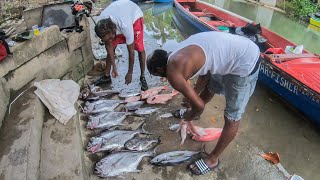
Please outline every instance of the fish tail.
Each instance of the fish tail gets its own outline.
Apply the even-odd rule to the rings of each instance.
[[[161,136],[158,136],[157,139],[158,143],[157,141],[158,146],[161,142],[161,138],[160,140]]]
[[[151,135],[154,133],[151,133],[145,130],[143,127],[144,126],[146,122],[144,121],[137,129],[137,131],[143,134]]]

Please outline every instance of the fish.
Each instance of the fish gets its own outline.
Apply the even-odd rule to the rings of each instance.
[[[162,114],[162,115],[158,117],[162,118],[166,118],[173,117],[173,114],[171,113],[164,113],[166,114]]]
[[[199,152],[194,151],[190,151],[184,150],[186,151],[174,151],[161,154],[153,158],[150,162],[152,165],[163,166],[172,166],[176,165],[181,164],[189,160],[195,155],[201,153]]]
[[[187,126],[188,128],[187,124],[183,124],[182,123],[180,132],[181,134],[181,144],[179,145],[183,145],[187,135]]]
[[[133,96],[131,97],[127,97],[125,100],[126,103],[139,101],[141,98],[140,96]]]
[[[91,93],[95,96],[107,96],[113,94],[119,94],[119,91],[107,89],[104,89],[98,86],[91,85],[89,86]]]
[[[160,144],[161,140],[160,139],[160,135],[157,139],[151,138],[146,138],[136,137],[127,141],[124,146],[125,146],[126,149],[133,151],[147,151],[153,148],[159,144]]]
[[[159,108],[146,107],[144,108],[139,108],[133,113],[136,115],[140,116],[147,115],[151,114],[159,109]]]
[[[169,127],[169,128],[171,131],[175,131],[179,129],[180,125],[181,124],[174,124]]]
[[[173,91],[172,93],[168,94],[160,94],[153,96],[152,96],[147,99],[147,103],[150,104],[166,104],[167,102],[168,101],[178,94],[180,93],[177,91]]]
[[[111,151],[120,150],[124,148],[126,142],[134,137],[135,135],[140,134],[152,134],[147,132],[143,129],[144,122],[140,127],[133,131],[125,130],[110,130],[103,133],[99,136],[90,138],[90,140],[87,146],[87,151],[94,153],[104,151]]]
[[[84,113],[88,114],[91,113],[98,113],[108,111],[112,111],[121,103],[123,103],[123,101],[119,100],[97,100],[99,101],[90,102],[86,102],[85,105],[84,109]]]
[[[140,94],[140,92],[121,92],[118,96],[121,98],[126,98],[135,96],[139,96]]]
[[[141,98],[142,100],[147,99],[150,97],[152,97],[156,95],[162,91],[163,90],[167,90],[170,88],[167,86],[159,86],[161,87],[156,87],[148,89],[149,90],[143,91],[141,93]]]
[[[145,102],[143,101],[138,101],[134,102],[130,102],[125,105],[125,108],[127,111],[131,111],[136,110],[142,106]]]
[[[132,114],[133,113],[123,112],[109,112],[107,113],[103,113],[89,116],[88,119],[87,128],[92,129],[97,129],[99,128],[108,129],[115,126],[120,125],[121,125],[122,122],[127,116]]]
[[[155,151],[139,152],[135,152],[129,151],[127,152],[119,152],[113,153],[107,156],[98,162],[95,167],[95,174],[99,176],[100,177],[122,177],[125,173],[136,172],[141,172],[137,168],[143,158],[146,157],[154,156],[155,155]]]

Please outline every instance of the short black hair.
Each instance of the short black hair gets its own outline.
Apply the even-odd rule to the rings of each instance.
[[[149,56],[147,60],[147,66],[148,70],[151,74],[158,73],[160,72],[157,72],[157,68],[166,68],[167,65],[168,55],[167,51],[161,49],[157,49],[153,52],[152,56]]]
[[[95,32],[100,39],[101,39],[106,35],[110,33],[115,33],[116,27],[116,26],[112,21],[110,18],[106,18],[108,19],[103,19],[99,21],[98,22],[95,27]]]

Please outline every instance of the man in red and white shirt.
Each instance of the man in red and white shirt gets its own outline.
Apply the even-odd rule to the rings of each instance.
[[[143,38],[143,23],[144,25],[143,13],[138,5],[128,0],[119,0],[112,3],[105,9],[102,12],[98,18],[99,21],[95,27],[95,31],[97,35],[105,44],[107,52],[106,69],[106,73],[103,77],[98,80],[98,82],[103,82],[110,83],[111,81],[110,75],[111,67],[112,65],[112,70],[111,74],[114,78],[118,76],[117,68],[115,64],[115,60],[114,56],[115,50],[118,44],[126,44],[128,49],[129,57],[129,66],[128,71],[125,77],[125,83],[127,84],[131,83],[132,79],[133,68],[134,60],[134,50],[138,51],[140,64],[141,74],[140,78],[141,86],[141,90],[147,90],[148,86],[144,76],[145,68],[145,54]]]

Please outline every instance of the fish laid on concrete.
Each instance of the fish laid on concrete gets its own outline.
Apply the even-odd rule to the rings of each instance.
[[[92,129],[96,129],[101,128],[108,129],[114,126],[121,125],[122,121],[126,118],[126,116],[131,114],[133,113],[123,112],[107,112],[109,113],[105,113],[89,116],[89,120],[87,124],[87,128]]]
[[[171,113],[166,113],[159,116],[161,118],[166,118],[173,117],[173,114]]]
[[[141,92],[141,98],[142,100],[147,99],[150,97],[152,97],[156,95],[162,91],[163,90],[167,90],[170,88],[167,86],[159,86],[161,87],[157,87],[151,88],[145,91]]]
[[[171,99],[178,94],[180,93],[177,91],[173,91],[172,93],[168,94],[159,94],[148,98],[147,101],[148,104],[165,104]]]
[[[138,101],[134,102],[130,102],[125,105],[125,108],[127,111],[131,111],[136,110],[142,106],[145,102],[143,101]]]
[[[124,144],[126,145],[124,145],[126,149],[134,151],[147,151],[153,148],[159,144],[160,144],[161,140],[160,139],[160,135],[157,139],[153,138],[148,138],[136,137],[132,139],[131,139]]]
[[[100,177],[121,177],[123,174],[133,172],[141,172],[137,168],[144,156],[145,157],[149,156],[154,156],[155,152],[153,151],[148,151],[146,152],[121,152],[113,153],[107,156],[97,163],[96,162],[95,173]]]
[[[143,123],[138,129],[133,131],[125,130],[115,130],[107,131],[103,133],[99,136],[90,138],[90,140],[87,146],[87,151],[94,153],[102,151],[110,151],[119,150],[124,148],[126,142],[131,139],[136,135],[138,134],[147,133],[143,128],[142,129]]]
[[[125,100],[126,103],[132,102],[136,102],[140,100],[142,98],[139,96],[133,96],[131,97],[127,97]]]
[[[90,114],[88,113],[97,113],[109,111],[113,111],[120,103],[123,103],[123,101],[119,100],[99,100],[98,101],[90,102],[85,102],[84,113]]]
[[[140,92],[123,92],[118,95],[120,98],[127,98],[135,96],[139,96],[140,94]]]
[[[140,108],[135,111],[134,114],[140,116],[147,115],[151,114],[159,109],[159,108],[146,107],[144,108]]]
[[[180,125],[181,124],[174,124],[169,127],[169,128],[171,131],[175,131],[179,129]]]
[[[113,94],[118,94],[119,92],[119,91],[107,89],[104,89],[98,86],[90,86],[90,90],[93,95],[101,97],[102,96],[107,96]]]
[[[173,152],[169,152],[161,154],[153,158],[150,162],[151,164],[159,166],[166,166],[177,165],[185,162],[189,160],[195,155],[200,153],[201,152],[189,151],[171,151]]]

